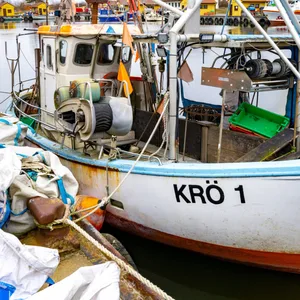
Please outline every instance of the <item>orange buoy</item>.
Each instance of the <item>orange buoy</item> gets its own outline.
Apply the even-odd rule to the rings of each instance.
[[[84,195],[78,195],[76,198],[76,211],[79,211],[96,205],[100,202],[98,198]],[[104,222],[105,216],[105,210],[102,210],[99,208],[92,214],[86,218],[97,230],[101,229]],[[89,213],[91,210],[90,210],[83,212],[79,212],[78,214],[80,217],[85,215]]]

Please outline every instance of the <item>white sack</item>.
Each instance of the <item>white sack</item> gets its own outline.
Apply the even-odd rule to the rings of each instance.
[[[18,174],[19,176],[21,169],[21,163],[19,159],[16,154],[8,149],[4,148],[0,150],[0,191],[6,191],[13,181]]]
[[[25,299],[34,294],[42,287],[48,277],[52,275],[59,263],[59,255],[57,250],[42,247],[32,246],[24,246],[16,237],[1,230],[0,231],[0,281],[7,283],[14,286],[17,290],[11,296],[10,300],[21,299]]]
[[[120,274],[120,270],[118,266],[115,262],[108,262],[104,264],[86,267],[82,267],[72,274],[61,281],[41,291],[29,298],[29,300],[106,300],[119,300],[120,298],[119,282]]]
[[[5,149],[0,149],[0,225],[2,226],[6,221],[9,215],[7,204],[7,196],[6,191],[16,177],[20,174],[21,168],[21,163],[17,155],[9,150],[4,148]]]
[[[39,173],[35,182],[24,173],[17,176],[15,178],[9,189],[9,193],[11,200],[11,208],[12,212],[9,223],[2,229],[8,232],[17,235],[22,235],[36,227],[32,216],[29,211],[24,212],[27,207],[27,201],[33,197],[54,198],[61,198],[57,183],[57,179],[62,178],[63,184],[66,191],[74,200],[78,191],[78,184],[75,178],[69,169],[62,165],[58,157],[52,153],[47,151],[38,151],[41,149],[33,148],[35,153],[38,152],[41,153],[27,158],[22,158],[22,162],[26,161],[26,166],[30,166],[32,163],[32,168],[34,168],[40,164],[42,166],[45,162],[46,167],[42,170]],[[16,153],[21,154],[30,153],[30,147],[14,147],[13,149]],[[49,176],[45,170],[52,170],[52,175]]]
[[[24,144],[24,139],[27,133],[28,126],[21,122],[19,122],[19,119],[11,116],[0,116],[0,144],[10,145],[21,146]]]

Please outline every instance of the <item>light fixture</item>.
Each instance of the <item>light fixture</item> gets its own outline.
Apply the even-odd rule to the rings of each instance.
[[[214,41],[214,34],[200,34],[199,37],[200,43],[210,43]]]
[[[165,46],[159,45],[158,45],[156,49],[157,55],[160,57],[166,57],[167,55],[167,50],[163,47]]]

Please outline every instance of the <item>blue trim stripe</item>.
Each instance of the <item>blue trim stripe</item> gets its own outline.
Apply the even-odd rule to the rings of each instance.
[[[225,178],[270,177],[293,176],[300,176],[300,160],[295,160],[291,161],[269,162],[239,163],[173,163],[169,162],[159,166],[157,162],[140,161],[133,170],[133,174],[173,177],[204,178]],[[28,135],[27,138],[42,148],[52,152],[64,159],[83,164],[105,168],[107,164],[111,168],[117,169],[121,172],[128,172],[134,162],[134,161],[121,159],[112,161],[92,159],[77,151],[64,147],[66,148],[61,149],[60,144],[55,143],[39,135]]]

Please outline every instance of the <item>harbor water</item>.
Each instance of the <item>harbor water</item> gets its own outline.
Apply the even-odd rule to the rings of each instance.
[[[114,229],[105,225],[103,230],[112,234],[120,240],[131,255],[141,273],[176,299],[189,299],[210,300],[233,299],[299,299],[300,295],[300,275],[283,273],[246,266],[223,261],[187,251],[178,249],[143,239]],[[17,58],[16,35],[30,32],[23,29],[31,27],[37,28],[37,24],[15,23],[1,23],[0,28],[0,91],[9,93],[11,89],[10,66],[6,63],[5,42],[7,42],[7,55],[11,58]],[[20,37],[21,46],[20,57],[22,73],[20,78],[24,81],[34,77],[35,73],[34,66],[34,48],[38,47],[38,35],[31,34]],[[234,34],[249,33],[256,33],[254,28],[247,28],[233,27],[226,32]],[[9,95],[1,92],[0,97],[0,111],[4,111],[10,105],[10,100],[6,99]],[[219,32],[221,28],[213,27],[204,27],[205,32]],[[287,33],[286,27],[270,28],[271,31]]]

